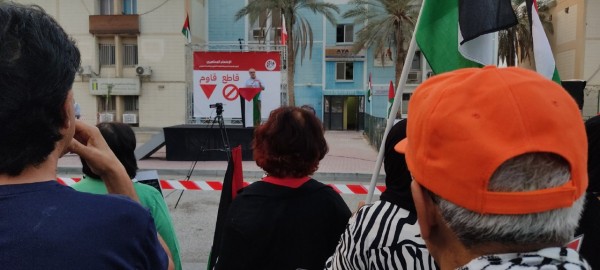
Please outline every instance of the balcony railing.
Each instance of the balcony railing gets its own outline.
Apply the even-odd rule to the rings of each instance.
[[[89,16],[89,32],[94,35],[113,34],[117,34],[136,35],[140,33],[139,15],[135,14],[136,15],[93,15]]]

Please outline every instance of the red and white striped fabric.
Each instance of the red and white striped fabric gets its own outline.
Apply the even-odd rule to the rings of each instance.
[[[208,191],[218,191],[222,190],[222,182],[218,181],[203,181],[181,180],[160,180],[161,187],[166,190],[185,190]],[[341,194],[349,194],[364,195],[368,193],[368,185],[350,184],[329,184],[335,191]],[[80,178],[70,178],[60,177],[56,180],[61,184],[69,186],[80,181]],[[385,186],[377,186],[374,192],[375,195],[379,195],[385,190]],[[244,187],[251,183],[248,182],[244,182]]]

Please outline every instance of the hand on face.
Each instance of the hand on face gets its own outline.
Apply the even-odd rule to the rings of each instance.
[[[87,163],[92,171],[99,176],[106,175],[122,169],[123,171],[124,168],[105,141],[97,127],[92,126],[79,121],[75,121],[75,134],[68,147],[69,151],[77,154],[83,158]]]

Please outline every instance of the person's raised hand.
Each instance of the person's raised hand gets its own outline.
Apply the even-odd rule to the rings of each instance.
[[[118,194],[122,194],[128,196],[134,200],[139,201],[132,184],[132,182],[123,166],[107,144],[97,127],[89,125],[77,120],[75,123],[75,132],[74,137],[69,145],[68,150],[81,156],[90,168],[93,173],[101,177],[105,184],[109,193]]]
[[[122,165],[112,151],[102,136],[97,127],[86,124],[80,121],[75,121],[75,134],[68,148],[69,151],[77,154],[83,158],[89,166],[92,172],[102,177],[103,175],[110,174],[117,170],[124,169]]]

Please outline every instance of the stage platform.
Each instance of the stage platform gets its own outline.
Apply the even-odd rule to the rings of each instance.
[[[187,124],[168,127],[164,127],[164,132],[166,148],[166,159],[170,161],[226,161],[227,157],[225,151],[220,129],[218,125],[212,126]],[[226,126],[226,131],[232,148],[242,144],[242,160],[247,161],[253,160],[251,145],[254,129],[252,128],[244,128],[240,126]]]

